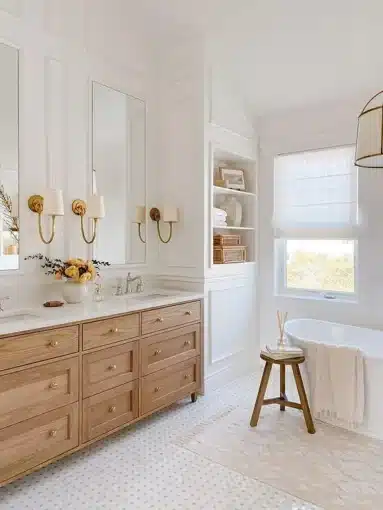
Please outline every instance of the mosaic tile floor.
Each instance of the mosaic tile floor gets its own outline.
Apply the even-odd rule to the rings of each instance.
[[[188,448],[188,440],[197,434],[226,421],[230,416],[252,405],[257,385],[254,378],[245,377],[200,399],[194,404],[184,401],[114,436],[6,487],[0,489],[0,510],[185,510],[324,510],[319,507],[299,499],[291,486],[288,493],[229,466],[212,460],[202,453],[195,452]],[[248,420],[242,425],[248,429]],[[256,456],[252,461],[257,462]]]

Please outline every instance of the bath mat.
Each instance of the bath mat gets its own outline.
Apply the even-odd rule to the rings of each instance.
[[[250,429],[249,423],[252,408],[243,409],[237,408],[211,424],[194,430],[194,435],[189,433],[177,442],[186,448],[207,458],[252,478],[256,479],[329,510],[383,510],[383,442],[322,423],[316,423],[317,434],[313,435],[307,434],[302,414],[298,411],[290,409],[283,413],[274,407],[263,408],[258,426]]]

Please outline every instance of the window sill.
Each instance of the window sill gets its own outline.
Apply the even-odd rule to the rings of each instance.
[[[323,303],[351,304],[356,305],[359,303],[358,297],[344,296],[340,296],[338,295],[333,298],[327,298],[322,295],[299,294],[293,293],[284,292],[280,292],[273,295],[277,298],[311,301],[317,301]]]

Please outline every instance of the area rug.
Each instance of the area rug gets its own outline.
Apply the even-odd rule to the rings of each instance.
[[[317,434],[313,435],[307,433],[301,412],[291,409],[281,412],[274,405],[263,409],[257,428],[250,428],[249,423],[252,408],[236,409],[204,427],[200,426],[177,441],[180,445],[213,461],[250,477],[261,481],[328,510],[368,510],[383,510],[383,443],[345,430],[321,423],[316,423]]]

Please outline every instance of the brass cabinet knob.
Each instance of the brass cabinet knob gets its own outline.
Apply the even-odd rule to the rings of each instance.
[[[118,333],[119,331],[119,330],[116,326],[115,328],[111,328],[110,331],[110,333]]]
[[[192,312],[191,311],[187,311],[186,310],[185,315],[190,316],[192,315]]]
[[[154,390],[155,394],[156,393],[160,391],[160,387],[155,387]]]
[[[109,372],[110,371],[113,371],[117,369],[117,365],[115,364],[111,365],[108,367]]]
[[[191,345],[191,341],[190,340],[186,340],[184,343],[185,348],[186,346],[190,346]]]
[[[154,355],[158,355],[161,354],[162,350],[161,349],[157,349],[154,351]]]
[[[57,347],[58,345],[58,341],[56,340],[51,340],[49,344],[51,347]]]
[[[49,386],[49,389],[54,389],[58,388],[58,383],[56,382],[51,382]]]
[[[186,380],[190,378],[190,375],[189,374],[185,374],[184,377],[185,381]]]
[[[116,411],[116,406],[110,406],[109,409],[109,413],[115,413]]]
[[[156,320],[156,322],[160,323],[164,322],[164,321],[163,317],[158,317]]]
[[[56,437],[57,434],[57,430],[53,430],[55,429],[49,431],[49,437]]]

